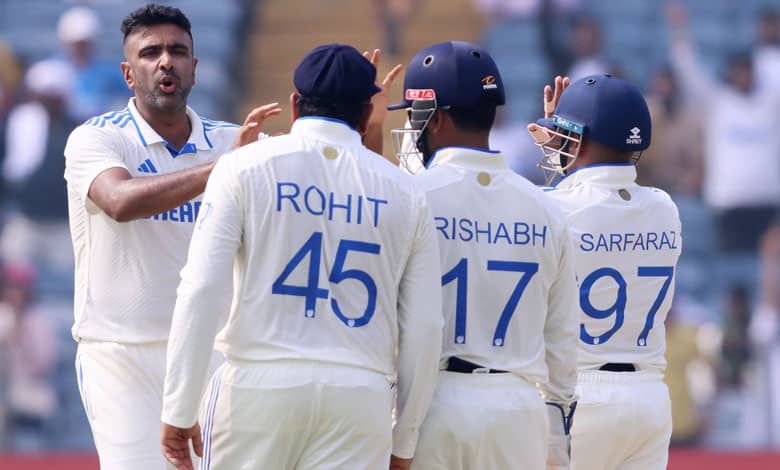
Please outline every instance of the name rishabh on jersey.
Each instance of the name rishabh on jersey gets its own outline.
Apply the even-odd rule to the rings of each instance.
[[[414,176],[421,188],[426,190],[434,219],[441,257],[444,314],[445,318],[442,365],[455,356],[489,368],[509,371],[523,377],[531,383],[546,383],[549,376],[555,376],[557,385],[566,385],[551,391],[555,397],[570,397],[575,381],[575,369],[571,360],[575,350],[575,280],[570,242],[561,211],[534,185],[511,170],[500,153],[460,147],[449,147],[436,151],[428,170]],[[547,355],[545,350],[556,350],[555,354]]]
[[[591,369],[606,363],[632,363],[644,370],[665,370],[665,330],[664,323],[673,298],[675,269],[682,247],[681,225],[677,208],[669,196],[660,189],[636,185],[636,169],[632,163],[621,164],[617,163],[586,166],[578,169],[562,180],[546,194],[557,201],[566,214],[575,250],[580,302],[579,365],[580,369]]]
[[[167,340],[179,279],[179,271],[184,266],[190,239],[201,205],[200,195],[168,211],[143,219],[120,223],[113,220],[96,206],[87,196],[91,184],[100,173],[111,168],[124,168],[134,177],[144,177],[172,173],[210,162],[231,150],[237,136],[238,125],[202,119],[189,106],[186,111],[193,129],[186,144],[178,150],[168,143],[145,122],[131,98],[126,109],[92,118],[74,130],[69,139],[65,151],[70,225],[76,257],[75,278],[75,322],[72,335],[77,339],[141,343]]]

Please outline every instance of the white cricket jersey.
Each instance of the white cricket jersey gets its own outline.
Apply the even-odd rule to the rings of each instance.
[[[580,303],[580,335],[578,360],[580,369],[594,369],[606,363],[632,363],[644,370],[665,370],[665,333],[664,322],[672,301],[674,289],[674,271],[682,247],[681,224],[676,206],[667,193],[655,188],[636,185],[636,168],[632,163],[596,164],[580,168],[563,179],[547,194],[560,204],[567,216],[567,222],[574,244]]]
[[[387,375],[399,374],[398,418],[394,453],[411,454],[435,384],[442,323],[436,238],[423,193],[415,189],[413,179],[362,145],[360,135],[341,121],[309,117],[296,120],[289,134],[246,146],[221,159],[210,177],[178,293],[170,341],[163,416],[164,422],[188,428],[196,420],[200,390],[205,380],[203,364],[210,352],[220,313],[230,309],[228,322],[216,338],[216,348],[230,360],[261,361],[297,360],[327,362],[371,370]],[[234,291],[230,289],[234,267],[236,283]]]
[[[452,355],[494,369],[505,370],[521,376],[530,382],[543,384],[547,396],[554,401],[568,402],[573,396],[576,379],[576,283],[570,242],[561,211],[552,204],[540,189],[510,169],[502,153],[449,146],[436,152],[427,171],[418,175],[421,187],[426,189],[434,220],[440,251],[445,325],[442,353],[442,368]]]
[[[238,125],[202,119],[191,109],[186,110],[193,130],[187,143],[178,152],[144,121],[131,98],[126,109],[90,119],[73,131],[65,149],[70,227],[75,255],[75,321],[72,332],[75,339],[136,343],[167,341],[179,280],[179,272],[185,263],[188,245],[201,203],[200,195],[174,209],[149,218],[120,223],[108,216],[88,198],[88,191],[94,179],[102,172],[113,167],[124,168],[134,177],[144,177],[177,172],[210,162],[230,150],[237,136]]]

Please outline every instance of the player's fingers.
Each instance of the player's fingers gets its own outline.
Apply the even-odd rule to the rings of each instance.
[[[244,122],[245,124],[252,121],[256,121],[267,113],[273,110],[277,109],[281,110],[278,102],[266,104],[256,108],[249,112]]]
[[[382,82],[382,88],[386,88],[392,85],[393,82],[403,68],[403,64],[398,64],[387,74]]]
[[[546,118],[549,117],[553,114],[555,106],[553,98],[553,91],[550,85],[545,85],[544,92],[544,115]]]
[[[548,84],[549,85],[545,85],[543,92],[545,102],[549,102],[552,98],[553,96],[553,92],[552,87]]]
[[[369,51],[363,51],[362,56],[363,54],[363,57],[369,60],[370,60]]]
[[[529,133],[535,142],[539,144],[547,141],[550,139],[550,135],[546,129],[534,123],[530,123],[527,127]]]
[[[192,437],[193,450],[198,457],[202,457],[203,453],[203,444],[201,432],[198,426]]]
[[[570,77],[566,76],[567,77],[564,77],[562,82],[562,86],[564,90],[569,86],[571,82]]]
[[[376,69],[378,67],[379,61],[381,57],[381,53],[380,49],[374,49],[371,55],[371,56],[370,60]]]

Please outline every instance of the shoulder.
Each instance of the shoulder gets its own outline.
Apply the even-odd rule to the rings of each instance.
[[[648,198],[657,209],[661,211],[665,211],[672,214],[679,219],[679,211],[677,205],[669,194],[665,191],[656,187],[646,186],[639,186],[640,189],[647,199]]]
[[[200,117],[204,135],[209,144],[218,146],[231,145],[235,142],[236,137],[240,127],[239,125],[231,122],[214,120],[208,118]]]
[[[133,122],[132,116],[128,108],[124,108],[123,110],[110,112],[97,116],[91,118],[84,122],[80,127],[101,129],[118,129],[125,128]]]
[[[90,118],[74,129],[71,133],[68,140],[66,148],[66,156],[68,148],[79,147],[93,147],[103,145],[113,145],[130,138],[135,131],[133,118],[129,111],[125,108],[124,110],[111,112]]]

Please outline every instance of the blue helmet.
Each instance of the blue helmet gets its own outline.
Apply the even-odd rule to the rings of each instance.
[[[409,109],[409,128],[392,130],[392,134],[397,155],[402,162],[406,163],[410,155],[421,158],[422,137],[428,123],[436,109],[472,109],[484,104],[498,106],[506,103],[503,82],[495,62],[485,49],[475,44],[459,41],[450,41],[432,45],[422,50],[415,55],[407,67],[404,82],[404,98],[402,102],[388,107],[388,109]]]
[[[573,82],[562,94],[551,118],[539,119],[536,123],[551,130],[551,133],[563,139],[557,149],[548,142],[541,144],[544,157],[540,166],[544,169],[561,174],[573,164],[580,150],[573,154],[567,152],[568,143],[592,140],[614,149],[627,152],[635,152],[635,159],[650,145],[652,133],[651,119],[647,104],[641,92],[629,82],[607,75],[593,75]]]

